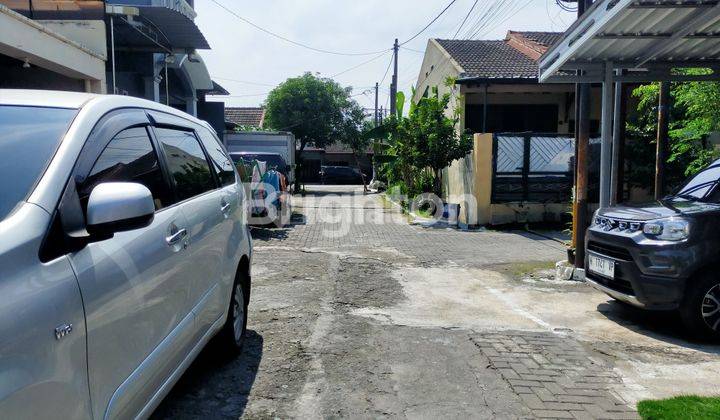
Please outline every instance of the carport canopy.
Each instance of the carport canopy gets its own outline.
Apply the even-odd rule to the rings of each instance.
[[[621,74],[613,75],[613,81],[641,82],[662,81],[717,80],[720,67],[720,0],[598,0],[567,30],[562,38],[541,57],[539,64],[539,80],[544,83],[591,82],[605,82],[608,70],[623,70]],[[685,75],[676,68],[711,68],[713,73],[702,75]],[[576,74],[578,69],[584,72],[580,75]]]
[[[600,180],[600,207],[610,206],[615,173],[612,168],[618,168],[617,155],[612,152],[613,144],[618,145],[619,130],[615,130],[615,139],[613,139],[613,115],[619,116],[619,84],[613,96],[613,83],[632,82],[705,81],[720,80],[720,0],[597,0],[539,60],[539,82],[544,83],[603,83],[602,98]],[[703,68],[709,70],[689,72],[682,69]]]

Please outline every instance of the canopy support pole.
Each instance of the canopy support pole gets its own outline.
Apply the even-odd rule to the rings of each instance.
[[[612,162],[612,127],[613,105],[613,70],[611,62],[605,62],[604,79],[602,90],[602,114],[601,119],[602,123],[601,134],[600,184],[600,208],[610,207],[610,193]]]
[[[670,82],[661,82],[659,90],[658,122],[657,135],[656,162],[655,187],[654,198],[657,200],[663,199],[665,192],[665,172],[669,125],[668,119],[669,115]]]
[[[621,172],[620,168],[623,163],[620,156],[622,127],[625,123],[621,109],[623,90],[622,82],[615,82],[613,122],[612,157],[612,164],[610,190],[610,201],[611,205],[617,204],[619,195],[618,191],[621,187],[622,183],[619,179]],[[622,71],[617,69],[617,74],[620,75]]]

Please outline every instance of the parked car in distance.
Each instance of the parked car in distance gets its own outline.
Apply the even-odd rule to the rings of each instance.
[[[621,301],[650,310],[678,310],[686,326],[697,335],[708,338],[720,338],[720,276],[717,271],[720,258],[720,159],[690,179],[674,194],[654,203],[640,206],[615,206],[599,210],[594,216],[586,238],[586,280],[596,288]]]
[[[0,90],[0,250],[0,400],[0,412],[4,418],[147,418],[210,339],[214,336],[225,349],[236,353],[243,345],[250,291],[251,240],[246,223],[244,192],[228,154],[208,124],[172,108],[134,97],[45,91]]]
[[[356,168],[345,166],[321,166],[320,175],[322,184],[363,184],[363,180],[361,172]]]

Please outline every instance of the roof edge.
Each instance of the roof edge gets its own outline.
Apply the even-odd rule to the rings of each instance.
[[[516,84],[520,85],[531,84],[539,84],[539,79],[536,77],[531,78],[519,77],[515,78],[503,77],[494,78],[490,77],[467,77],[465,78],[459,78],[455,81],[457,85],[465,85],[477,83],[482,84],[500,84],[507,85]]]
[[[438,47],[440,50],[453,65],[460,74],[467,72],[465,70],[452,56],[438,41],[438,38],[430,38],[428,41]]]

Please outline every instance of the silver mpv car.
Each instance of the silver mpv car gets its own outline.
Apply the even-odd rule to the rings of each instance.
[[[242,348],[250,290],[251,239],[247,230],[244,191],[230,159],[210,125],[169,107],[137,98],[43,91],[0,90],[0,414],[4,418],[147,418],[207,342],[215,335],[232,352]]]

